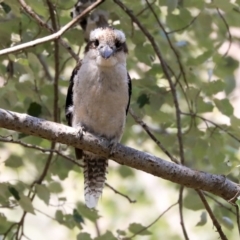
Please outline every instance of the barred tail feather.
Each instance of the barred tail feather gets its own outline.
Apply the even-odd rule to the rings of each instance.
[[[107,170],[108,160],[103,158],[100,158],[95,155],[91,154],[84,154],[84,189],[85,201],[86,205],[88,208],[92,208],[96,207],[99,198],[102,193],[103,188],[105,183]]]

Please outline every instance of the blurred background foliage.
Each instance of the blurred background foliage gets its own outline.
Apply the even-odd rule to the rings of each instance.
[[[240,33],[240,0],[182,0],[122,1],[132,12],[155,40],[167,66],[174,88],[179,109],[180,130],[177,121],[174,98],[174,93],[152,46],[142,31],[114,1],[107,0],[98,8],[108,13],[108,23],[125,32],[129,49],[128,66],[133,86],[131,106],[136,115],[145,122],[152,133],[172,156],[180,161],[177,131],[181,133],[185,165],[196,170],[225,175],[234,182],[239,183],[240,97],[239,43]],[[80,240],[121,239],[188,239],[183,235],[180,218],[183,222],[189,239],[200,240],[218,239],[219,235],[215,230],[198,195],[194,190],[188,189],[125,166],[121,166],[111,161],[107,181],[110,186],[106,186],[97,210],[90,211],[83,204],[83,179],[81,167],[73,162],[74,154],[71,147],[49,142],[47,140],[0,129],[0,239],[76,239]],[[64,106],[69,78],[76,62],[69,52],[58,42],[51,41],[22,51],[0,57],[0,107],[6,109],[66,124]],[[51,34],[20,7],[20,0],[0,0],[0,28],[1,50]],[[26,2],[40,18],[54,28],[53,17],[57,30],[71,20],[70,12],[76,0],[26,0]],[[129,114],[122,143],[171,161],[139,124]],[[238,235],[237,215],[233,206],[218,197],[206,193],[205,197],[228,239],[236,240]],[[75,27],[65,33],[62,37],[74,51],[82,57],[85,45],[83,29]],[[167,208],[176,203],[164,216],[160,216]],[[55,16],[50,16],[53,8]]]

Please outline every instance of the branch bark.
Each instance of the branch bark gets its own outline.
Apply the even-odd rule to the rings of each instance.
[[[115,152],[112,157],[113,160],[120,164],[125,165],[165,179],[182,185],[190,188],[199,189],[212,193],[221,197],[227,201],[231,199],[234,203],[240,192],[240,186],[237,184],[229,180],[224,175],[216,175],[200,171],[193,170],[181,165],[166,161],[162,159],[145,152],[143,152],[118,144]],[[49,140],[69,145],[89,151],[104,157],[109,157],[109,142],[102,138],[98,138],[88,133],[86,133],[80,140],[79,137],[78,130],[64,125],[33,117],[26,114],[22,114],[2,109],[0,109],[0,127],[20,132],[26,134],[44,138]]]

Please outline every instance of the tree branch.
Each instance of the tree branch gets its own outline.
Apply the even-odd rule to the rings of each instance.
[[[166,179],[184,186],[209,192],[222,197],[226,200],[232,199],[230,200],[234,203],[240,192],[240,186],[237,184],[229,180],[224,175],[216,175],[200,171],[193,170],[184,166],[163,160],[148,153],[143,152],[118,144],[116,148],[116,152],[113,154],[112,159],[120,164],[126,165],[133,168],[140,170],[161,178]],[[26,114],[22,114],[2,109],[0,109],[0,127],[24,133],[30,135],[41,137],[49,140],[58,142],[89,151],[104,157],[109,157],[109,142],[102,138],[98,138],[87,132],[80,140],[79,137],[79,130],[60,124],[33,117]]]
[[[130,203],[136,203],[137,201],[136,200],[132,200],[131,198],[124,194],[120,192],[107,183],[105,183],[105,187],[106,186],[109,188],[115,193],[121,196],[126,198]]]
[[[148,135],[158,146],[171,160],[177,164],[179,164],[179,162],[175,157],[170,154],[170,153],[156,137],[152,133],[147,125],[147,124],[137,117],[131,108],[129,110],[130,115],[132,116],[136,123],[137,123],[145,130]]]
[[[0,50],[0,56],[15,52],[32,47],[33,47],[40,44],[60,38],[62,34],[68,30],[70,28],[82,18],[92,10],[95,8],[105,0],[98,0],[83,11],[80,15],[73,19],[58,31],[57,32],[45,37],[41,38],[25,43],[12,47],[6,49]],[[29,10],[29,6],[27,6],[23,0],[18,0],[24,8],[30,15],[31,11],[31,7]],[[62,45],[69,50],[70,50],[70,46],[66,45],[66,42],[61,39],[59,40]],[[38,15],[34,15],[34,17],[39,23],[41,25],[45,27],[45,22],[43,25],[41,18],[38,17],[38,19],[35,17]],[[73,56],[73,52],[71,50],[71,55],[77,60],[75,54],[74,52],[74,56]],[[55,31],[50,27],[48,30],[51,32]],[[31,16],[33,16],[32,13]]]
[[[216,228],[218,233],[219,233],[221,239],[223,240],[227,240],[227,238],[223,232],[221,226],[214,215],[208,203],[205,198],[204,194],[199,190],[197,190],[197,192],[205,207],[209,215],[212,220],[213,223]]]
[[[183,194],[184,188],[185,187],[181,186],[179,192],[179,199],[178,201],[179,207],[180,223],[184,237],[185,240],[189,240],[189,239],[185,225],[183,215]]]
[[[155,224],[161,217],[171,209],[179,203],[177,202],[171,205],[164,211],[151,223],[147,226],[143,228],[136,233],[126,239],[131,239],[138,235],[144,231],[147,230]]]

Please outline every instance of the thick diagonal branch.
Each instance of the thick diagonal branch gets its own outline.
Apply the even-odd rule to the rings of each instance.
[[[226,200],[230,200],[235,201],[240,192],[240,187],[235,183],[229,180],[224,176],[211,174],[204,172],[193,170],[184,166],[169,162],[147,153],[143,152],[118,144],[116,151],[111,158],[120,164],[125,165],[171,181],[182,185],[188,187],[210,192],[216,195],[220,196]],[[39,137],[58,142],[89,151],[104,157],[109,157],[108,141],[94,136],[88,133],[86,133],[80,140],[78,132],[76,129],[60,124],[29,116],[29,115],[17,113],[2,109],[0,109],[0,127]]]

